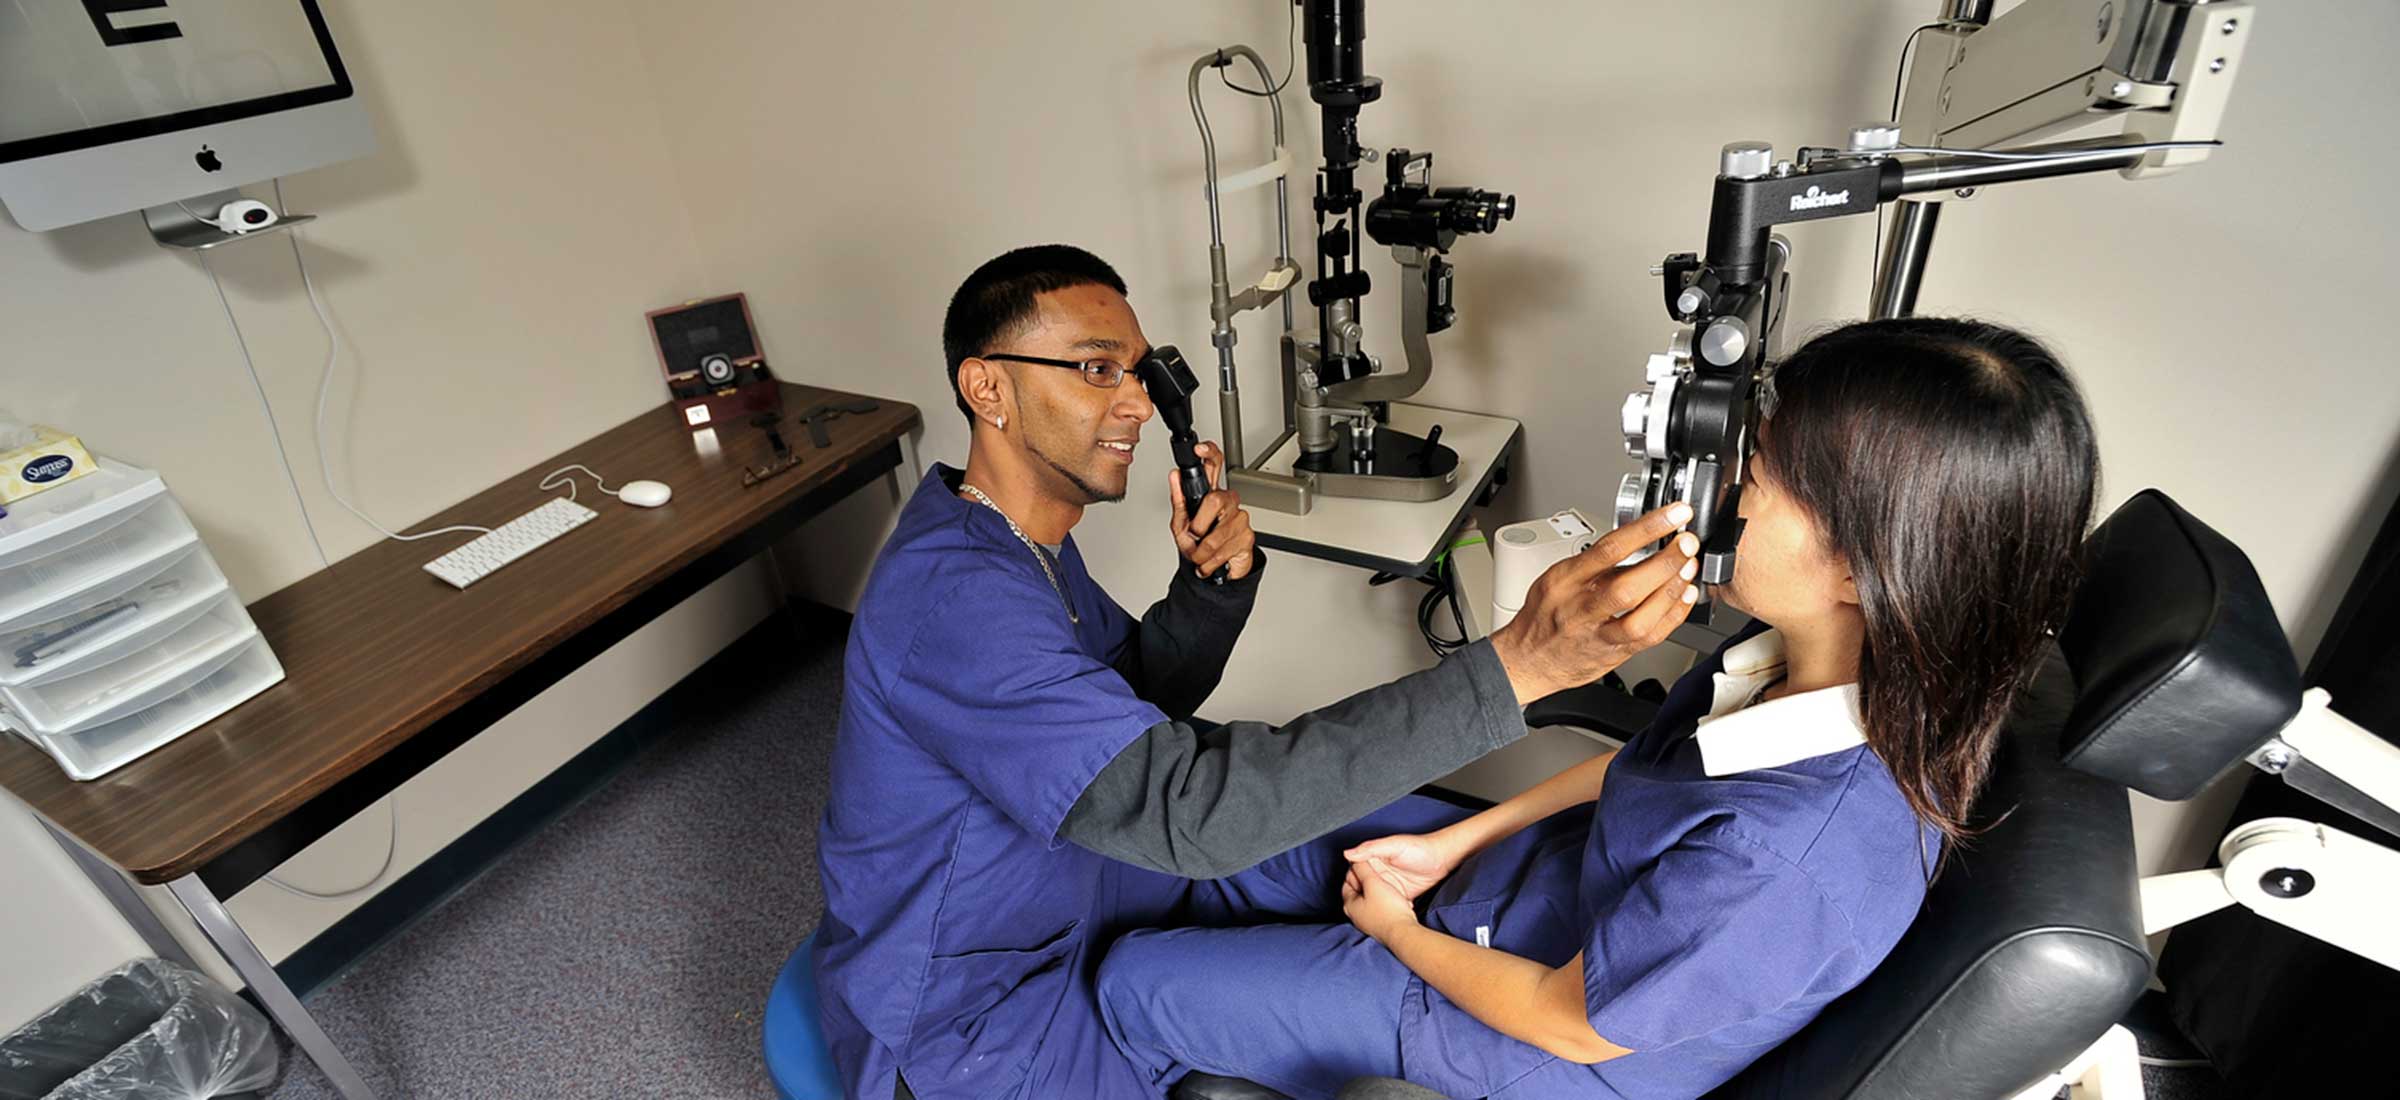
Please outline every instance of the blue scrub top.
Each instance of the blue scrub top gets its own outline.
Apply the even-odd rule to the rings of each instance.
[[[1074,626],[1037,560],[993,510],[955,496],[956,471],[936,464],[915,492],[875,565],[851,630],[829,805],[818,843],[828,913],[818,936],[821,1001],[826,1034],[852,1097],[888,1098],[901,1068],[919,1097],[1000,1097],[1059,1073],[1030,1064],[1048,1041],[1105,1043],[1089,1005],[1091,972],[1113,914],[1162,906],[1172,886],[1164,876],[1133,875],[1057,836],[1070,808],[1109,760],[1167,715],[1136,696],[1111,664],[1137,636],[1138,623],[1092,581],[1071,537],[1058,556],[1059,579],[1082,622]]]
[[[1431,897],[1427,923],[1453,935],[1558,967],[1583,951],[1588,1011],[1599,1036],[1636,1052],[1593,1067],[1564,1062],[1492,1030],[1414,979],[1403,1006],[1402,1054],[1409,1078],[1452,1096],[1700,1097],[1803,1027],[1826,1004],[1864,979],[1914,921],[1940,836],[1915,818],[1881,759],[1864,744],[1711,777],[1694,730],[1711,711],[1730,646],[1679,680],[1650,727],[1626,743],[1609,769],[1597,806],[1565,811],[1476,856]],[[1784,733],[1762,722],[1767,738],[1746,744],[1754,752]],[[1760,705],[1759,719],[1800,697]],[[1826,731],[1789,730],[1792,737],[1824,736]],[[1824,717],[1822,706],[1789,710]]]

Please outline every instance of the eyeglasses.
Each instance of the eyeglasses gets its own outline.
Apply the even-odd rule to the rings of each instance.
[[[978,356],[984,359],[1026,363],[1079,371],[1086,383],[1104,389],[1116,389],[1129,372],[1127,367],[1111,359],[1097,358],[1080,361],[1000,353]]]
[[[764,432],[772,450],[772,458],[762,465],[745,468],[741,480],[742,488],[750,488],[801,465],[801,456],[790,448],[782,437],[778,428],[778,413],[765,412],[753,417],[752,423]]]

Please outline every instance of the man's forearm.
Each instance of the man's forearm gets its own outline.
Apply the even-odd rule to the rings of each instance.
[[[1079,797],[1061,827],[1062,838],[1110,858],[1184,877],[1221,878],[1362,817],[1524,734],[1523,721],[1503,669],[1488,646],[1478,643],[1427,669],[1309,713],[1279,728],[1256,722],[1233,722],[1205,737],[1172,720],[1153,727],[1109,763]]]
[[[1191,566],[1179,561],[1166,597],[1151,606],[1140,619],[1136,635],[1115,667],[1140,696],[1170,715],[1188,718],[1216,687],[1253,606],[1265,565],[1263,551],[1247,577],[1220,586],[1190,575]]]

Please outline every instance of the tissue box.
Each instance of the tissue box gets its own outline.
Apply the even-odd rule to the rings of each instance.
[[[13,502],[88,474],[95,468],[94,460],[78,438],[53,428],[35,424],[36,440],[31,445],[0,453],[0,505]]]

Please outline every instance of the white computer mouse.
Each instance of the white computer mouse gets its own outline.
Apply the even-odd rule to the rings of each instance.
[[[635,480],[625,484],[617,492],[618,497],[623,503],[643,507],[655,507],[663,505],[671,499],[672,491],[667,484],[650,480]]]

